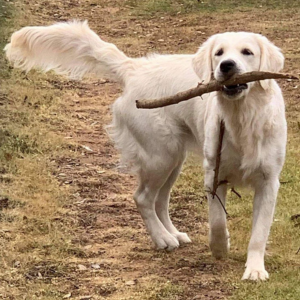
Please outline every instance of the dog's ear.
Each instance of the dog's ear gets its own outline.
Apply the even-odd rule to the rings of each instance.
[[[214,44],[215,38],[215,36],[211,36],[207,41],[202,44],[197,52],[194,57],[192,62],[193,66],[195,72],[203,83],[208,83],[211,79],[213,71],[212,66],[212,49]]]
[[[261,35],[257,34],[257,38],[259,43],[261,53],[260,62],[260,66],[259,70],[262,71],[274,72],[278,72],[282,70],[284,65],[284,57],[282,53],[281,54],[281,50],[272,43],[265,37]],[[264,80],[260,82],[261,87],[266,90],[270,88],[271,80]]]

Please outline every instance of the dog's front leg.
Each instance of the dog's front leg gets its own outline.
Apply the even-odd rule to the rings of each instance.
[[[213,196],[210,191],[212,190],[213,184],[214,172],[211,168],[210,170],[206,169],[205,176],[205,185],[208,191],[207,194],[209,209],[209,240],[210,248],[214,257],[218,259],[224,258],[227,254],[230,246],[229,234],[227,229],[226,220],[226,214],[220,202],[221,200],[225,208],[227,188],[227,184],[223,184],[218,187],[216,192],[218,196]]]
[[[265,249],[273,218],[277,195],[279,187],[279,179],[273,179],[265,180],[255,187],[255,192],[253,212],[253,217],[252,232],[248,250],[246,269],[242,278],[243,280],[247,279],[254,280],[265,280],[269,277],[268,273],[265,269],[264,262]]]
[[[214,183],[216,164],[216,157],[218,154],[218,148],[220,131],[220,121],[217,115],[213,114],[207,121],[205,128],[204,156],[205,182],[205,187],[207,191],[207,195],[209,208],[209,242],[212,253],[215,258],[220,259],[227,255],[230,245],[229,235],[226,222],[226,213],[223,207],[226,204],[227,184],[223,184],[219,185],[216,191],[217,196],[213,196],[212,194]],[[222,168],[220,168],[218,182],[222,181]],[[223,136],[223,142],[225,139]]]

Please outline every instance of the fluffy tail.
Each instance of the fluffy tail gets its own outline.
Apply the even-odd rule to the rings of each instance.
[[[95,73],[101,76],[109,78],[124,84],[127,73],[134,68],[135,63],[134,59],[129,58],[114,45],[103,41],[97,34],[90,29],[86,21],[84,22],[73,21],[66,23],[60,23],[53,25],[44,27],[40,26],[34,27],[25,27],[13,34],[10,42],[4,49],[9,60],[15,64],[13,65],[26,71],[36,68],[46,71],[53,70],[60,74],[67,75],[73,79],[80,79],[84,75],[88,73]]]

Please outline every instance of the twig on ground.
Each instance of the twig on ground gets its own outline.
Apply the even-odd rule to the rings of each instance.
[[[299,80],[299,78],[291,74],[287,74],[268,72],[253,71],[239,75],[233,76],[228,80],[221,82],[213,80],[206,84],[199,83],[197,87],[178,93],[169,97],[159,99],[149,100],[136,100],[136,104],[137,108],[145,108],[150,109],[162,107],[179,103],[201,95],[215,91],[219,91],[222,90],[224,85],[228,86],[246,83],[256,81],[270,79],[278,79],[283,78],[288,79]]]

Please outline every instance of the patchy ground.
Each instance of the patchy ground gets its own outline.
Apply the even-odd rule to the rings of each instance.
[[[118,170],[118,155],[105,131],[105,127],[110,121],[110,106],[121,92],[119,85],[100,79],[90,78],[78,83],[52,75],[46,76],[30,72],[25,79],[19,71],[19,83],[25,90],[18,95],[23,102],[17,104],[11,99],[13,107],[30,106],[41,106],[40,102],[58,98],[55,108],[49,105],[50,114],[42,113],[38,122],[64,141],[54,149],[47,152],[44,171],[52,183],[50,188],[58,191],[48,199],[60,199],[62,190],[65,197],[59,209],[51,211],[51,217],[46,224],[39,219],[39,223],[22,211],[22,207],[10,207],[10,198],[1,197],[1,203],[6,214],[2,234],[3,275],[1,276],[0,299],[141,299],[179,299],[297,299],[300,292],[293,282],[299,282],[299,257],[295,256],[298,234],[289,218],[299,212],[299,186],[291,188],[287,185],[283,193],[292,199],[290,210],[280,214],[270,241],[276,240],[267,263],[276,284],[267,289],[260,285],[240,283],[239,279],[243,272],[246,251],[245,234],[249,234],[251,203],[247,197],[241,202],[231,196],[232,205],[229,209],[229,226],[233,233],[232,253],[227,261],[214,261],[209,252],[207,238],[207,210],[202,183],[201,169],[194,166],[195,157],[188,163],[173,193],[171,212],[175,224],[183,231],[187,231],[194,242],[190,245],[180,248],[173,253],[158,252],[153,249],[132,198],[136,183],[135,178]],[[203,9],[195,6],[164,4],[160,1],[148,1],[154,5],[140,4],[136,1],[107,0],[103,1],[41,1],[14,1],[19,13],[19,22],[15,25],[10,25],[11,32],[25,25],[41,25],[72,19],[88,19],[90,25],[104,40],[113,42],[129,56],[138,56],[155,51],[165,53],[194,53],[199,45],[211,35],[218,32],[242,30],[260,32],[266,35],[277,45],[283,48],[286,58],[286,70],[300,75],[300,42],[298,36],[300,25],[300,6],[294,6],[293,11],[262,5],[249,5],[236,9],[223,7],[221,11],[215,12],[217,8],[205,4]],[[290,132],[289,153],[286,172],[282,175],[287,182],[296,182],[297,165],[300,157],[297,147],[299,140],[299,90],[295,83],[281,82],[286,98]],[[282,285],[282,279],[275,273],[289,274],[290,285]],[[8,195],[13,194],[6,174],[3,187]],[[26,232],[38,229],[39,233],[27,243]],[[20,193],[24,199],[29,196],[30,182]],[[6,218],[17,209],[19,217],[9,222]],[[12,228],[24,228],[24,236],[16,234]],[[40,235],[51,236],[50,241],[42,243]],[[14,258],[9,257],[9,247],[14,248]],[[26,209],[30,208],[30,200],[23,201]],[[64,250],[54,249],[57,241],[57,248],[64,246]],[[27,172],[35,172],[35,167],[31,167]],[[249,291],[253,292],[253,298],[247,296]],[[285,197],[281,196],[282,203],[285,207]],[[284,258],[280,257],[281,251],[286,254]]]

